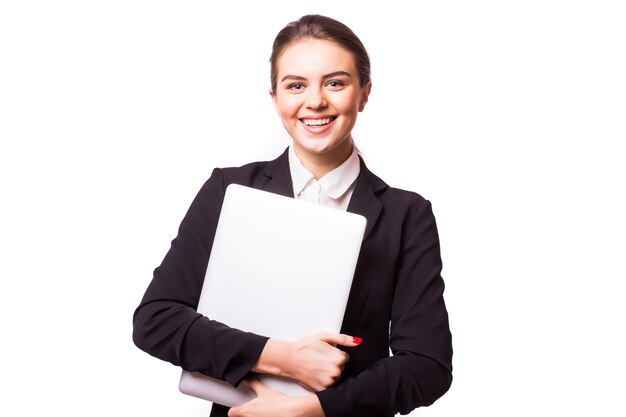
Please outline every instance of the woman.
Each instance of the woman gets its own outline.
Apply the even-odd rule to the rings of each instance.
[[[369,171],[358,155],[350,135],[358,115],[366,105],[371,87],[369,58],[361,42],[348,27],[332,19],[311,14],[287,25],[276,37],[271,57],[271,98],[287,132],[293,139],[292,145],[275,161],[254,163],[238,168],[215,169],[192,203],[163,262],[154,272],[154,277],[134,315],[134,341],[142,350],[190,371],[198,371],[234,384],[247,383],[257,394],[257,398],[232,410],[214,404],[211,416],[391,416],[431,404],[448,390],[452,379],[452,346],[443,294],[438,234],[430,203],[417,194],[392,188]],[[209,320],[195,312],[226,185],[236,183],[361,214],[367,218],[367,227],[342,328],[343,334],[318,333],[295,341],[277,340]],[[317,394],[291,399],[272,390],[250,377],[251,372],[288,376]]]

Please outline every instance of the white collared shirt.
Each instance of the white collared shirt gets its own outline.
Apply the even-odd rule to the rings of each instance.
[[[338,167],[326,174],[317,181],[313,175],[301,162],[291,145],[289,148],[289,164],[295,198],[301,200],[346,211],[356,184],[356,180],[360,172],[360,161],[355,147],[347,160]]]

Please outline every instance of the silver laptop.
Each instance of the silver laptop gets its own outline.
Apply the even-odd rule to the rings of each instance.
[[[317,205],[240,185],[232,184],[227,187],[197,311],[210,318],[239,329],[275,338],[294,340],[302,336],[322,330],[336,332],[340,330],[367,221],[363,216]],[[179,385],[180,392],[230,407],[239,405],[254,398],[254,394],[244,386],[236,388],[226,382],[211,378],[199,373],[183,371]],[[272,388],[292,396],[306,395],[310,393],[293,381],[269,375],[257,375],[261,381]]]

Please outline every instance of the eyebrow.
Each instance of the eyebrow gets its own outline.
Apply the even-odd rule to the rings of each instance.
[[[352,75],[348,72],[344,71],[339,70],[341,71],[337,71],[324,75],[323,78],[329,78],[339,76],[346,76],[352,79]],[[295,75],[286,75],[281,79],[281,83],[282,82],[286,80],[306,80],[306,78],[301,76]]]

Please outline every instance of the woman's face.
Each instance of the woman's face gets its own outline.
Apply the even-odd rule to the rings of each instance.
[[[287,47],[277,61],[277,90],[271,92],[275,107],[285,128],[293,139],[295,151],[303,163],[309,162],[340,165],[351,153],[351,132],[355,124],[358,113],[364,109],[371,86],[370,82],[361,89],[359,82],[359,76],[352,54],[335,43],[325,40],[305,39],[294,43]]]

